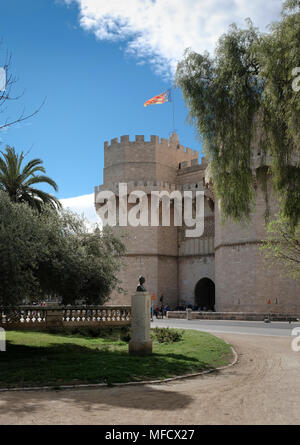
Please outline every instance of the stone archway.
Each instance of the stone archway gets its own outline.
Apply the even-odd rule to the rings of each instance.
[[[214,310],[215,302],[215,285],[213,281],[211,279],[207,278],[202,278],[202,279],[198,281],[195,287],[195,305],[199,307],[201,311],[202,310],[206,309],[207,310]]]

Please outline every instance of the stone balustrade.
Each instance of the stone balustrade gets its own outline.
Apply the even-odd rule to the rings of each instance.
[[[92,326],[96,327],[109,326],[125,326],[131,324],[131,306],[53,306],[49,307],[37,306],[20,306],[16,307],[0,307],[0,327],[6,330],[46,330],[50,328],[75,327],[73,326],[83,327]]]

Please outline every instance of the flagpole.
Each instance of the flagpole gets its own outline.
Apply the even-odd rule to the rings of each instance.
[[[174,91],[173,87],[171,87],[172,89],[171,88],[172,94],[172,104],[173,120],[173,132],[175,132],[175,106],[174,95]]]
[[[169,94],[170,100],[172,103],[172,128],[171,133],[174,133],[175,131],[175,106],[174,95],[174,91],[173,84],[169,89]]]

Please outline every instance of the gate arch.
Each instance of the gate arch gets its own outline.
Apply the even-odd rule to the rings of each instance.
[[[201,310],[214,310],[215,302],[215,285],[213,281],[211,279],[207,278],[202,278],[202,279],[198,281],[195,287],[195,303],[200,309]]]

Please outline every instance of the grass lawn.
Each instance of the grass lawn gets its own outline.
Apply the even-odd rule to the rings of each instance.
[[[181,341],[170,343],[159,343],[153,340],[153,355],[144,357],[132,356],[128,354],[128,343],[112,337],[97,338],[77,335],[54,334],[35,332],[11,331],[7,333],[7,351],[0,354],[0,387],[8,387],[46,385],[58,386],[64,384],[89,383],[97,383],[106,382],[110,385],[114,383],[155,379],[160,379],[199,371],[224,365],[231,360],[231,349],[228,344],[210,334],[197,331],[184,331]]]

